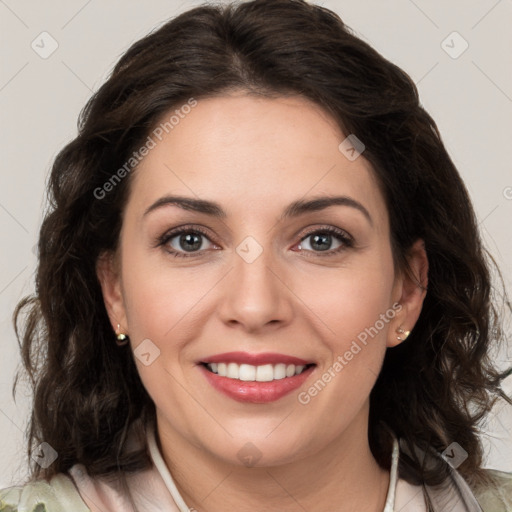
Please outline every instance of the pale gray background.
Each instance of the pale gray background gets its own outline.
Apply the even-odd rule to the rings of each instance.
[[[0,194],[0,324],[1,328],[0,391],[0,489],[24,477],[23,431],[31,400],[21,388],[15,405],[11,395],[12,380],[19,358],[10,318],[16,302],[33,288],[32,280],[36,262],[32,249],[36,241],[44,199],[44,183],[52,161],[61,147],[75,136],[78,113],[92,93],[102,84],[113,65],[130,44],[167,19],[201,2],[155,1],[50,0],[43,2],[24,0],[0,0],[1,45],[0,96],[1,131]],[[386,57],[405,69],[418,85],[423,104],[438,123],[444,140],[472,195],[484,237],[504,273],[509,294],[512,280],[512,243],[510,235],[512,212],[512,148],[512,30],[512,0],[389,0],[385,1],[327,0],[315,2],[337,11],[348,25]],[[512,472],[512,408],[500,404],[482,434],[488,454],[487,466]],[[60,46],[48,59],[42,59],[31,47],[31,43],[43,31],[48,31]],[[456,59],[449,57],[440,44],[455,30],[469,43],[468,49]],[[460,41],[447,39],[452,52],[461,48]],[[499,358],[511,362],[510,347]],[[512,394],[512,384],[509,378],[505,388]]]

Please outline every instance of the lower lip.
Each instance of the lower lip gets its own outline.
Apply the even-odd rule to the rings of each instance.
[[[311,366],[298,375],[268,382],[247,381],[243,381],[220,376],[208,370],[203,365],[199,365],[201,370],[211,385],[216,389],[231,398],[240,402],[257,403],[267,403],[275,401],[290,393],[300,387],[313,371],[316,366]]]

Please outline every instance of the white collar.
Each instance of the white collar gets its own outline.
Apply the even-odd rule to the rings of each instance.
[[[186,505],[184,500],[180,494],[165,462],[156,443],[154,432],[156,427],[147,429],[147,439],[149,451],[154,464],[172,497],[178,507],[180,512],[190,512],[191,509]]]

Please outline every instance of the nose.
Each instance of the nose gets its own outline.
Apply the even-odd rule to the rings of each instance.
[[[288,324],[291,320],[293,312],[293,294],[289,287],[289,273],[286,269],[285,265],[272,255],[270,249],[266,249],[253,261],[247,260],[236,252],[233,253],[233,267],[223,281],[222,295],[217,310],[222,322],[232,327],[236,326],[248,332],[257,332],[275,328]]]

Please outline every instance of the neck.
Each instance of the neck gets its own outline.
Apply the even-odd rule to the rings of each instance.
[[[314,512],[329,510],[344,512],[363,510],[370,512],[383,512],[390,478],[389,471],[382,469],[375,460],[369,448],[367,431],[368,419],[368,404],[347,428],[321,451],[287,464],[265,467],[248,467],[227,463],[187,442],[157,415],[157,442],[178,489],[190,509],[202,512],[224,512],[228,503],[230,511],[251,512],[255,510],[278,510],[284,512],[303,510]]]

